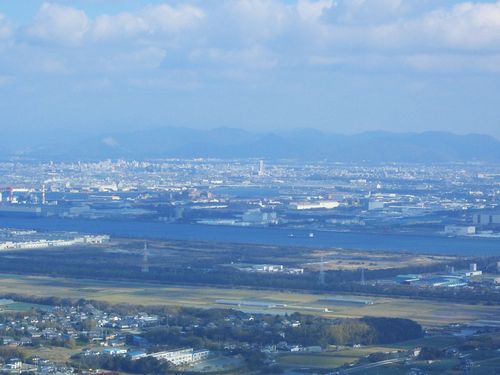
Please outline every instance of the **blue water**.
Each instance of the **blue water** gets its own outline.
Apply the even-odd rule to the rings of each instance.
[[[57,231],[75,231],[91,234],[108,234],[112,236],[173,240],[185,240],[212,241],[289,246],[301,246],[321,248],[337,248],[369,250],[405,251],[419,253],[457,255],[471,256],[476,255],[500,255],[500,239],[482,238],[468,238],[391,234],[367,233],[324,232],[314,231],[314,238],[308,238],[309,231],[294,230],[279,228],[259,228],[180,224],[175,224],[152,222],[92,220],[49,218],[14,218],[0,217],[0,227]],[[288,237],[293,233],[294,238]]]
[[[242,198],[260,198],[278,196],[279,194],[279,189],[275,187],[265,187],[261,186],[257,187],[254,186],[244,187],[239,186],[235,187],[226,186],[222,187],[217,187],[210,190],[217,195],[228,195],[233,197]]]

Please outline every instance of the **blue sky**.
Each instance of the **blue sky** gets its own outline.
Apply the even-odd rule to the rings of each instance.
[[[371,130],[412,131],[438,130],[459,133],[476,132],[500,136],[500,1],[376,0],[217,0],[194,1],[102,0],[48,1],[3,1],[0,5],[0,130],[25,134],[61,129],[90,133],[119,131],[171,125],[204,128],[226,126],[261,131],[311,127],[339,133],[354,133]]]

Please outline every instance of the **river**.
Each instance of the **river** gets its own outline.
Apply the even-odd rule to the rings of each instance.
[[[405,234],[314,231],[314,238],[309,237],[310,230],[295,230],[273,227],[267,228],[182,224],[136,221],[87,220],[80,219],[0,217],[0,226],[4,227],[22,229],[33,229],[47,231],[74,231],[91,234],[106,234],[119,237],[131,237],[149,239],[206,241],[264,244],[286,246],[300,246],[320,248],[337,248],[367,250],[405,251],[417,253],[472,256],[477,255],[500,255],[500,239],[490,238],[471,238]]]

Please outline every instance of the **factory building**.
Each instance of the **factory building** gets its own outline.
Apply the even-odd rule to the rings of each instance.
[[[101,244],[109,241],[110,237],[107,235],[91,235],[75,236],[68,238],[52,238],[48,239],[42,238],[31,238],[27,235],[18,240],[7,240],[0,242],[0,250],[32,249],[40,249],[56,247],[68,247],[76,245],[93,244]]]
[[[259,208],[255,209],[248,210],[243,214],[242,219],[244,222],[254,224],[274,224],[278,222],[277,216],[277,212],[263,212]]]
[[[475,225],[481,226],[496,225],[500,225],[500,214],[491,214],[477,213],[479,214],[474,214],[472,218],[472,223]]]
[[[295,202],[290,204],[290,208],[294,210],[303,210],[324,209],[332,209],[336,208],[340,206],[340,204],[338,201],[320,200],[322,201],[300,202]]]
[[[478,276],[482,275],[482,271],[480,269],[479,271],[476,263],[471,263],[469,266],[469,270],[465,272],[465,276],[468,277]]]
[[[474,226],[464,226],[450,225],[446,225],[444,229],[444,233],[447,235],[455,236],[459,236],[474,235],[476,232],[476,227]]]

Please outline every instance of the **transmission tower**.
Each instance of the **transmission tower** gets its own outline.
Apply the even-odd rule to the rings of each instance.
[[[143,254],[143,258],[141,267],[141,271],[144,273],[148,273],[149,271],[149,260],[148,258],[149,254],[147,244],[145,241],[144,245]]]

